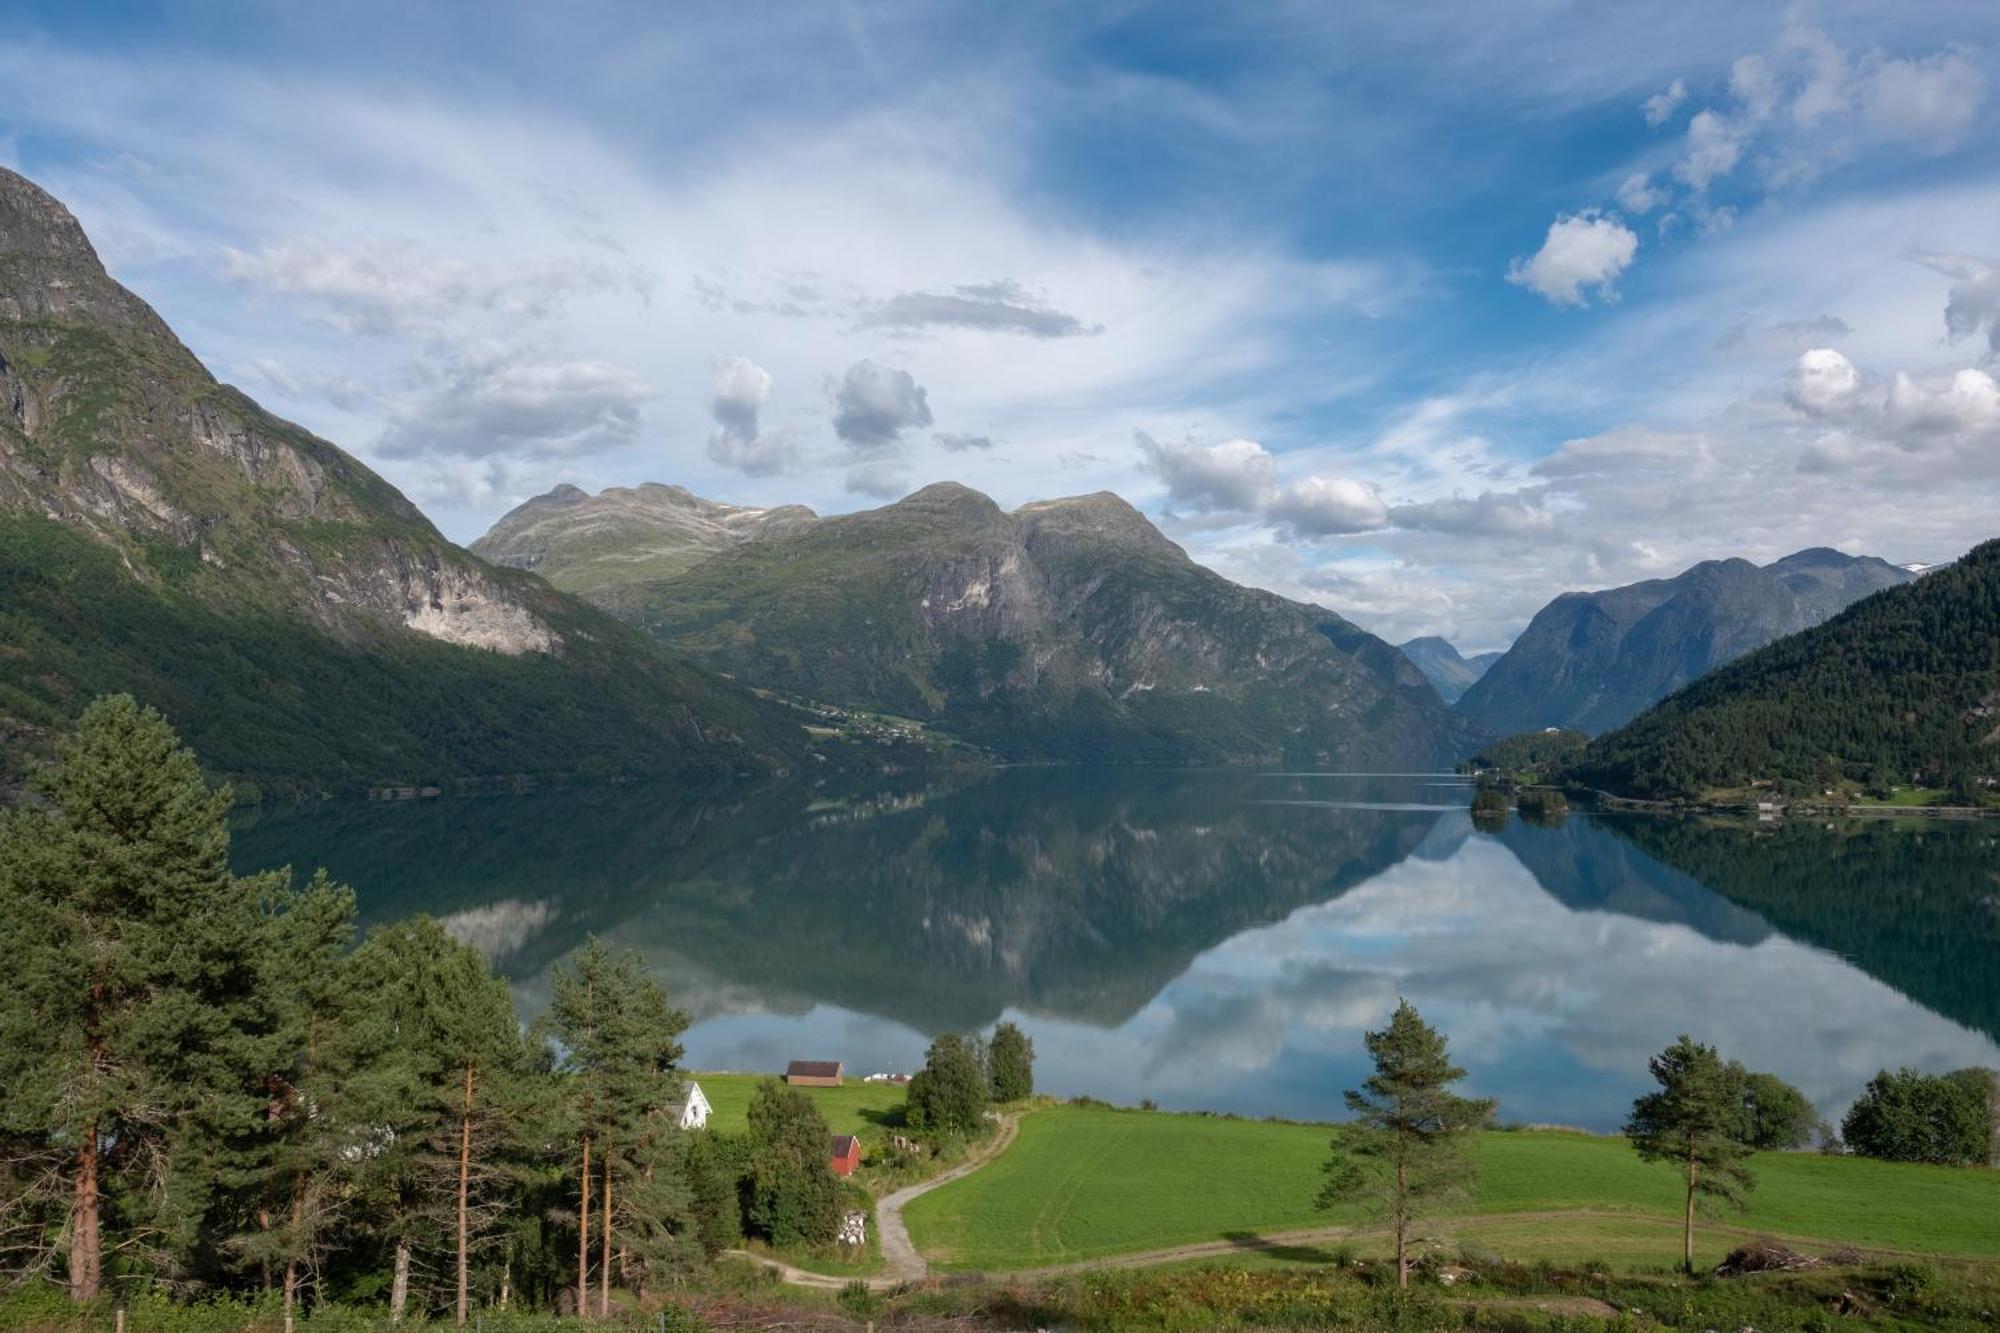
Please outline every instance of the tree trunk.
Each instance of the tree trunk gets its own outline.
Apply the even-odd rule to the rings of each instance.
[[[298,1254],[303,1228],[305,1193],[305,1178],[302,1173],[295,1178],[290,1219],[291,1234],[288,1239],[283,1291],[283,1310],[288,1321],[293,1315],[299,1283],[299,1261]]]
[[[506,1312],[509,1306],[511,1283],[511,1256],[503,1264],[503,1271],[501,1277],[498,1299],[498,1307],[501,1312]]]
[[[408,1241],[399,1240],[395,1248],[390,1299],[391,1323],[401,1323],[407,1305],[412,1254]]]
[[[469,1232],[468,1219],[469,1179],[472,1122],[474,1105],[474,1067],[469,1063],[465,1068],[459,1153],[459,1171],[456,1216],[456,1323],[462,1327],[467,1321],[469,1308],[468,1259]]]
[[[612,1269],[613,1222],[612,1195],[612,1155],[607,1149],[602,1156],[603,1184],[600,1211],[602,1215],[602,1243],[600,1283],[600,1317],[608,1317]]]
[[[101,1282],[101,1251],[99,1193],[99,1149],[97,1125],[94,1120],[84,1127],[77,1163],[71,1217],[71,1239],[69,1253],[70,1296],[73,1302],[79,1304],[93,1301],[99,1293]]]
[[[1684,1270],[1691,1276],[1694,1272],[1693,1238],[1698,1168],[1691,1146],[1687,1172],[1687,1187],[1684,1218]]]
[[[1406,1245],[1408,1228],[1407,1193],[1407,1164],[1399,1159],[1396,1176],[1395,1233],[1396,1258],[1399,1288],[1407,1288],[1409,1284],[1409,1268]]]
[[[579,1216],[579,1269],[577,1281],[577,1312],[580,1319],[589,1318],[589,1276],[590,1218],[589,1210],[591,1181],[591,1141],[587,1132],[582,1140],[581,1198]]]

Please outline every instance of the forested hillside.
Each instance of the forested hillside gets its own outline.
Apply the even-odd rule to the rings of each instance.
[[[1824,625],[1783,639],[1703,678],[1591,746],[1572,776],[1613,793],[1687,799],[1767,781],[1790,793],[1817,793],[1837,783],[1910,783],[1948,787],[1969,800],[2000,770],[2000,540],[1983,544],[1954,565],[1860,602]]]

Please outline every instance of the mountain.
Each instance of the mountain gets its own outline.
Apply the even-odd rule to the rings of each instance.
[[[1838,782],[1923,782],[1975,790],[1978,777],[2000,774],[2000,541],[1986,543],[1950,566],[1857,603],[1823,625],[1780,640],[1697,681],[1591,746],[1571,776],[1610,791],[1644,796],[1695,797],[1764,780],[1815,791]]]
[[[1598,734],[1622,725],[1647,707],[1714,668],[1781,637],[1817,625],[1858,599],[1917,577],[1882,560],[1814,547],[1761,567],[1741,559],[1702,562],[1672,579],[1652,580],[1603,591],[1563,593],[1538,613],[1512,647],[1457,700],[1457,710],[1503,734],[1560,726]]]
[[[1445,763],[1477,742],[1476,729],[1449,715],[1419,671],[1394,649],[1329,611],[1239,586],[1198,565],[1126,502],[1107,493],[1029,504],[1009,514],[977,491],[945,482],[875,510],[798,523],[729,543],[677,576],[591,588],[592,599],[696,659],[743,682],[838,706],[916,719],[1012,758],[1147,761],[1294,760],[1354,764]],[[525,516],[516,510],[480,544],[498,559],[518,555],[500,538]],[[548,543],[559,498],[531,500]]]
[[[1470,658],[1463,657],[1453,645],[1441,637],[1426,636],[1413,639],[1398,645],[1398,649],[1423,673],[1447,704],[1455,703],[1503,654],[1498,652],[1483,653]]]
[[[406,498],[352,457],[217,381],[146,304],[107,275],[79,224],[60,203],[20,175],[0,169],[0,742],[11,774],[96,693],[126,690],[166,712],[206,761],[254,790],[341,790],[500,776],[621,775],[770,770],[804,753],[803,733],[775,708],[669,654],[609,616],[527,574],[493,567],[447,542]]]
[[[647,483],[634,488],[611,487],[593,496],[572,485],[563,485],[512,510],[469,549],[497,564],[533,570],[563,590],[582,593],[632,582],[670,578],[731,545],[797,530],[818,521],[812,509],[795,505],[761,510],[699,498],[681,487]]]

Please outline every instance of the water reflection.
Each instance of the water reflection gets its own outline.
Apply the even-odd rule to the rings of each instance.
[[[911,1068],[931,1033],[1014,1017],[1035,1035],[1044,1087],[1253,1114],[1330,1115],[1361,1069],[1360,1034],[1405,995],[1448,1029],[1478,1091],[1502,1097],[1505,1118],[1613,1127],[1644,1079],[1644,1058],[1683,1030],[1722,1042],[1731,1055],[1787,1076],[1834,1113],[1881,1064],[1999,1064],[2000,926],[1991,826],[1763,832],[1686,821],[1570,819],[1557,826],[1474,830],[1465,786],[1441,777],[1051,770],[842,793],[793,787],[739,794],[636,789],[266,814],[237,834],[240,864],[323,864],[356,885],[370,920],[428,910],[496,958],[531,1010],[543,1004],[549,965],[591,932],[643,952],[695,1017],[689,1056],[703,1067],[767,1069],[808,1054],[845,1059],[851,1068]]]

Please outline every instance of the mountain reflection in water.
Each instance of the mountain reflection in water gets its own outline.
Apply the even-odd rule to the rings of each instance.
[[[1016,1019],[1034,1036],[1045,1090],[1250,1114],[1332,1118],[1363,1065],[1360,1036],[1406,995],[1450,1034],[1473,1091],[1501,1097],[1503,1119],[1614,1128],[1645,1079],[1645,1058],[1685,1030],[1796,1083],[1834,1115],[1881,1065],[2000,1064],[2000,857],[1992,824],[1761,829],[1714,821],[1577,815],[1556,826],[1474,830],[1467,786],[1448,777],[1055,769],[837,791],[795,786],[736,793],[627,788],[259,813],[237,831],[238,866],[324,866],[355,886],[370,923],[426,911],[484,950],[513,981],[526,1012],[544,1005],[549,966],[591,933],[642,953],[696,1022],[686,1042],[695,1067],[769,1069],[803,1056],[844,1059],[852,1071],[914,1068],[931,1033]]]

